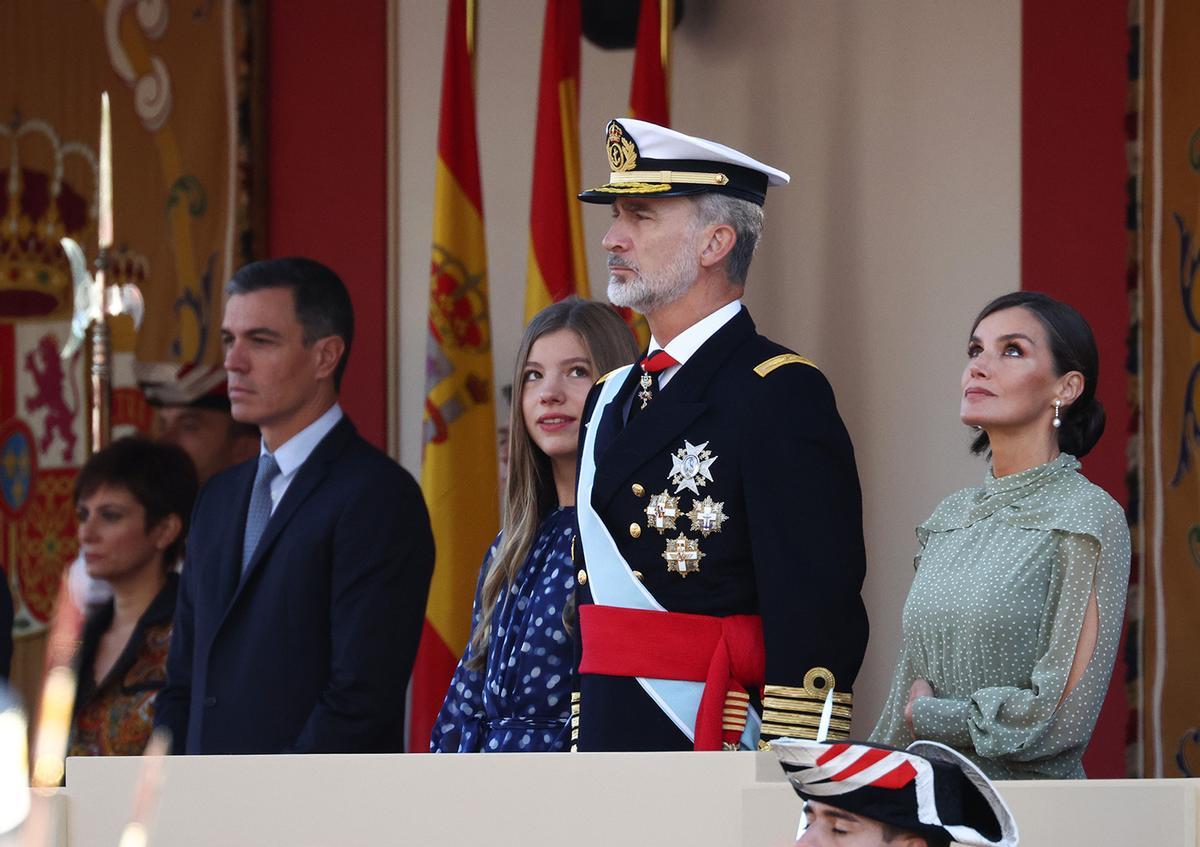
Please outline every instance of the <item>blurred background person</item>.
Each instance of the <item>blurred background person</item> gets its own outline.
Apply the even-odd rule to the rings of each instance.
[[[475,596],[471,636],[433,728],[430,747],[433,752],[493,752],[560,751],[569,747],[570,693],[572,686],[572,646],[567,628],[575,582],[571,556],[574,528],[575,483],[580,422],[588,392],[599,377],[637,358],[636,341],[620,317],[609,306],[572,297],[541,310],[526,327],[516,358],[509,428],[509,467],[505,490],[502,530],[484,559]]]
[[[165,669],[178,583],[173,567],[181,558],[186,531],[197,489],[197,478],[191,459],[180,447],[135,437],[120,439],[91,457],[81,470],[75,488],[80,548],[89,576],[110,586],[113,597],[89,611],[77,659],[78,689],[73,716],[69,755],[141,755],[152,730],[155,694],[165,684]]]
[[[1082,760],[1110,680],[1124,615],[1130,564],[1130,538],[1123,509],[1104,491],[1079,474],[1080,462],[1104,431],[1105,413],[1095,395],[1100,365],[1092,331],[1077,310],[1038,292],[1019,291],[999,297],[982,309],[970,332],[960,394],[962,422],[979,430],[972,452],[989,452],[991,466],[983,484],[949,496],[917,530],[916,574],[903,610],[901,652],[891,692],[871,740],[902,747],[917,739],[938,741],[958,749],[993,779],[1085,777]]]
[[[134,371],[139,387],[154,411],[151,433],[154,439],[181,447],[191,459],[195,467],[199,484],[203,485],[213,475],[227,468],[255,457],[259,448],[260,436],[257,426],[236,421],[231,417],[225,369],[218,365],[200,366],[182,365],[172,362],[134,362]],[[108,601],[113,595],[106,582],[89,577],[81,552],[71,565],[69,575],[71,596],[80,609]]]

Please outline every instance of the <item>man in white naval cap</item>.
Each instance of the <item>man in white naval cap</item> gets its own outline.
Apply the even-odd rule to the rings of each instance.
[[[575,555],[579,610],[575,741],[579,750],[736,749],[767,745],[774,736],[814,736],[822,723],[831,737],[845,737],[850,727],[853,685],[867,641],[867,618],[860,594],[865,568],[859,484],[852,446],[825,377],[811,361],[759,335],[741,299],[761,229],[767,187],[786,185],[789,175],[725,146],[645,122],[621,118],[606,127],[609,183],[579,194],[582,201],[610,205],[612,222],[603,242],[608,255],[610,301],[644,313],[653,337],[642,361],[604,376],[594,388],[584,412],[577,503],[579,532]]]

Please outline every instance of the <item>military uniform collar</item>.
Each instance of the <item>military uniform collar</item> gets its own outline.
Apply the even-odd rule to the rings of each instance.
[[[723,306],[681,332],[664,347],[651,335],[649,350],[663,349],[683,366],[704,343],[741,311],[742,307],[741,299],[737,299]]]

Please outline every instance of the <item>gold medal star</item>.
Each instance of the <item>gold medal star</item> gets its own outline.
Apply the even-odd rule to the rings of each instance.
[[[723,511],[723,502],[714,502],[711,497],[707,497],[702,501],[693,501],[692,510],[686,515],[691,521],[691,531],[700,532],[707,538],[711,533],[719,532],[723,523],[727,518]]]
[[[699,550],[698,542],[681,534],[675,538],[668,540],[666,548],[662,555],[667,563],[668,571],[679,574],[683,579],[690,573],[695,573],[699,571],[699,562],[706,555]]]
[[[679,507],[679,498],[671,496],[669,492],[665,490],[659,494],[652,495],[645,509],[648,524],[662,533],[669,529],[676,529],[676,520],[680,514]]]

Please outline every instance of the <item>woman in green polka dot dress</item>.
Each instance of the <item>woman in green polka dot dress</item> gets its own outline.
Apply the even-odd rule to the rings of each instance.
[[[1086,777],[1081,763],[1111,677],[1124,614],[1130,563],[1130,540],[1124,512],[1110,496],[1079,473],[1080,461],[1102,434],[1106,415],[1095,397],[1099,359],[1091,329],[1075,309],[1036,292],[1015,292],[999,298],[983,308],[972,329],[962,381],[961,419],[980,431],[972,451],[990,451],[991,468],[982,485],[951,494],[917,530],[916,575],[903,610],[901,650],[892,689],[871,740],[903,748],[916,739],[935,740],[959,749],[993,779]]]

